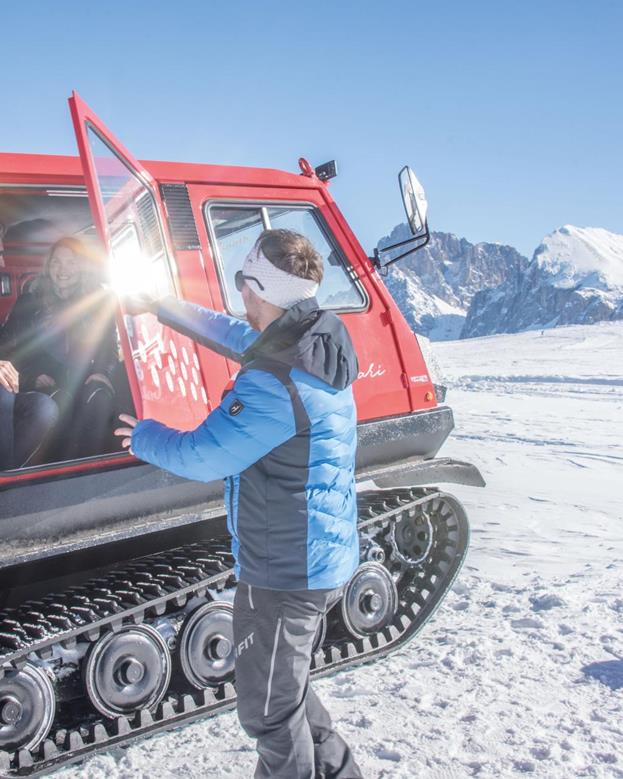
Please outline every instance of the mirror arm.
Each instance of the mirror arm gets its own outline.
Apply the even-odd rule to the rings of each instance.
[[[386,253],[400,247],[418,240],[423,240],[420,244],[411,248],[397,256],[389,262],[381,264],[380,257],[380,252],[378,248],[375,248],[373,258],[370,258],[375,266],[378,270],[385,269],[396,262],[413,253],[419,250],[428,244],[430,240],[430,234],[427,222],[425,224],[426,232],[424,235],[412,237],[382,249],[381,252]]]
[[[399,248],[422,238],[426,236],[422,235],[414,235],[414,236],[389,246],[383,247],[380,251],[384,253]],[[428,228],[427,231],[428,234]]]

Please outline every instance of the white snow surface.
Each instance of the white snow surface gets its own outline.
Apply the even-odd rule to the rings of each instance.
[[[623,235],[613,233],[601,228],[581,228],[570,225],[565,225],[544,238],[535,255],[535,259],[541,268],[553,276],[552,283],[560,288],[568,288],[580,285],[590,288],[610,289],[615,288],[623,288]]]
[[[520,777],[623,777],[623,543],[622,539],[623,433],[623,321],[483,338],[434,344],[449,382],[448,402],[455,411],[456,430],[441,453],[476,463],[488,482],[485,489],[445,486],[462,500],[470,517],[473,538],[467,560],[451,592],[432,620],[412,643],[387,659],[315,682],[315,687],[333,715],[338,729],[352,746],[366,778],[437,779]],[[96,756],[82,765],[57,771],[55,779],[251,778],[255,762],[254,745],[242,732],[233,711]]]

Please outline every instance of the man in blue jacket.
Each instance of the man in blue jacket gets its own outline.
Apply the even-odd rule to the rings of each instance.
[[[351,386],[359,369],[349,334],[336,314],[320,310],[315,296],[323,275],[322,259],[305,236],[286,230],[268,230],[260,236],[235,278],[246,308],[248,322],[170,298],[142,309],[156,313],[160,321],[215,351],[239,362],[242,368],[220,404],[195,431],[179,432],[154,421],[120,417],[130,426],[116,430],[137,457],[182,476],[203,481],[226,478],[225,497],[238,582],[234,603],[234,630],[239,720],[247,733],[257,740],[258,760],[255,777],[359,779],[361,774],[347,745],[333,729],[331,719],[308,683],[312,646],[319,622],[338,597],[359,563],[355,482],[356,413]]]

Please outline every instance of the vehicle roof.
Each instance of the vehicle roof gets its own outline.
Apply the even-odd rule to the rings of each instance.
[[[210,183],[309,188],[318,188],[322,184],[317,178],[275,169],[224,165],[145,160],[140,162],[158,181],[174,181],[194,183]],[[0,153],[0,178],[18,183],[50,176],[54,177],[54,183],[83,184],[82,167],[78,156],[11,153]]]

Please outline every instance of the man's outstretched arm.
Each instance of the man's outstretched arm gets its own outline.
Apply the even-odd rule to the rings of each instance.
[[[255,370],[251,370],[242,375],[220,405],[194,431],[184,432],[175,430],[153,420],[142,420],[133,428],[119,428],[114,432],[124,438],[123,445],[129,445],[138,458],[188,479],[207,482],[240,473],[296,434],[296,428],[291,399],[284,385],[271,374]],[[125,422],[133,419],[125,416]]]
[[[241,354],[252,344],[259,334],[246,321],[169,296],[157,301],[145,296],[126,299],[124,307],[131,314],[139,314],[147,312],[155,314],[161,323],[224,356],[240,363]]]

